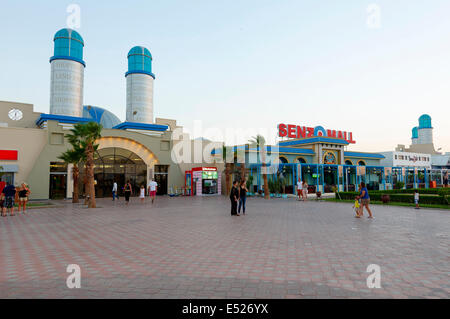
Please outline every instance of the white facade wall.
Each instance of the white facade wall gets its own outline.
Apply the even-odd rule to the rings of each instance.
[[[429,154],[418,153],[402,152],[381,152],[386,158],[380,161],[380,165],[384,166],[405,167],[412,167],[431,168],[431,155]]]
[[[51,65],[50,104],[50,114],[62,115],[78,117],[82,117],[83,99],[84,75],[84,67],[81,63],[69,60],[52,60]]]
[[[146,74],[141,74],[135,73],[127,75],[126,79],[127,83],[127,98],[126,121],[151,124],[153,123],[153,86],[154,78]]]

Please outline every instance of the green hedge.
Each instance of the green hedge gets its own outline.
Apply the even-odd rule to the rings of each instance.
[[[395,194],[414,194],[415,191],[418,190],[419,194],[431,194],[442,195],[440,194],[450,195],[450,188],[434,188],[424,189],[420,188],[422,189],[404,189],[384,190],[375,190],[369,191],[372,195],[372,193]]]
[[[392,193],[389,191],[369,191],[369,195],[371,200],[380,201],[383,194],[388,194],[390,197],[390,201],[393,202],[414,203],[414,194],[404,193]],[[446,195],[428,194],[421,194],[419,199],[419,203],[426,204],[449,205],[449,200],[450,196]],[[356,196],[358,196],[360,192],[340,192],[336,194],[336,199],[349,200],[354,200]]]

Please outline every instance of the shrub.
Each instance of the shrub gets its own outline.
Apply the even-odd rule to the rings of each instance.
[[[436,194],[421,194],[420,196],[419,203],[424,204],[449,205],[449,196],[443,191],[444,196],[440,196]],[[390,202],[414,203],[414,194],[408,193],[393,193],[389,192]],[[336,198],[340,198],[343,200],[352,200],[360,194],[357,192],[341,192],[336,194]],[[389,191],[373,191],[369,193],[371,200],[378,201],[382,201],[382,196]]]

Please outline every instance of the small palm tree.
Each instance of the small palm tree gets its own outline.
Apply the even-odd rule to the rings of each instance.
[[[78,185],[79,173],[79,169],[78,165],[85,157],[83,150],[77,147],[77,148],[72,149],[68,150],[58,157],[60,159],[64,161],[65,163],[69,164],[73,164],[72,174],[73,178],[73,194],[72,203],[78,203],[79,201],[79,192]]]
[[[269,189],[266,169],[267,163],[266,165],[265,146],[266,142],[264,137],[263,136],[258,134],[258,135],[249,140],[250,145],[256,145],[257,149],[258,160],[259,162],[259,154],[261,154],[262,168],[264,168],[261,173],[263,175],[264,189],[264,195],[265,199],[270,199]],[[262,150],[261,152],[259,151]]]
[[[75,124],[73,129],[70,130],[72,134],[67,136],[68,139],[72,146],[78,145],[79,149],[83,152],[85,157],[86,185],[86,192],[89,197],[88,206],[90,208],[96,208],[94,180],[94,154],[98,147],[95,143],[101,136],[102,125],[95,122],[89,122],[84,124],[79,123]]]
[[[225,165],[225,169],[226,185],[226,195],[229,195],[231,187],[231,183],[232,165],[234,163],[229,163],[227,160],[227,148],[224,143],[222,147],[222,157],[224,161]]]

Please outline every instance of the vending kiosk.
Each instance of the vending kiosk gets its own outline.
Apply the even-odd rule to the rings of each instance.
[[[219,178],[217,168],[213,167],[197,167],[185,172],[185,195],[195,196],[216,195],[221,195],[221,179]]]

